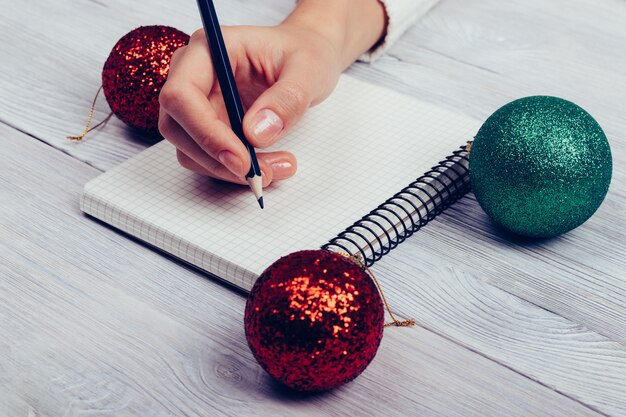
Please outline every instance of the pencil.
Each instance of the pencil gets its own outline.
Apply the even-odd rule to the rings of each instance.
[[[244,114],[242,103],[238,91],[225,45],[214,5],[212,0],[197,0],[212,59],[223,97],[232,129],[247,149],[251,160],[251,167],[246,175],[246,179],[256,198],[261,208],[264,207],[262,191],[262,176],[254,148],[249,143],[244,134],[242,125]]]

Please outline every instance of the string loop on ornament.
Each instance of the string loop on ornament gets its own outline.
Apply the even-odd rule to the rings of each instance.
[[[390,316],[392,321],[384,324],[384,327],[394,326],[399,327],[410,327],[416,325],[415,320],[410,319],[401,321],[397,319],[392,312],[380,285],[378,281],[373,273],[365,264],[362,257],[356,253],[355,255],[343,252],[335,252],[353,261],[359,266],[366,271],[367,274],[371,277],[375,284],[382,299],[386,309]]]
[[[69,140],[81,141],[89,132],[99,127],[109,121],[113,114],[112,110],[106,117],[106,118],[92,127],[90,127],[93,118],[95,106],[98,98],[104,86],[100,86],[94,98],[89,111],[89,114],[86,125],[83,131],[80,135],[74,136],[69,136],[65,137]]]

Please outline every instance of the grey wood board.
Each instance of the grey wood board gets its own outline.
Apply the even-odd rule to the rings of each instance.
[[[100,172],[14,130],[0,125],[0,191],[5,198],[0,201],[0,304],[0,385],[0,411],[5,415],[68,416],[101,415],[199,416],[204,415],[334,415],[347,412],[356,415],[594,415],[592,408],[424,328],[387,329],[378,356],[365,373],[353,383],[327,394],[302,397],[277,387],[256,363],[246,345],[242,323],[245,297],[80,214],[76,202],[84,182]]]

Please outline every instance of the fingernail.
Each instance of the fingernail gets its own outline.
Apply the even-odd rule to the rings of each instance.
[[[243,164],[241,160],[233,153],[229,151],[225,150],[218,153],[218,160],[227,168],[234,174],[240,177],[243,175]]]
[[[274,138],[281,132],[284,126],[283,122],[278,115],[269,109],[263,109],[256,114],[253,123],[253,133],[256,140],[259,145],[269,145]]]
[[[293,166],[290,162],[284,161],[276,162],[271,164],[272,171],[274,179],[285,179],[291,177],[293,174]]]

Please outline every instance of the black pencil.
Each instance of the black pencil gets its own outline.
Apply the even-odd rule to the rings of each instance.
[[[263,208],[262,183],[261,173],[255,151],[244,136],[242,123],[244,115],[244,111],[233,74],[214,5],[212,0],[197,0],[212,59],[217,77],[219,82],[232,129],[237,136],[246,147],[251,159],[251,166],[249,171],[246,175],[247,182],[254,193],[261,208]]]

